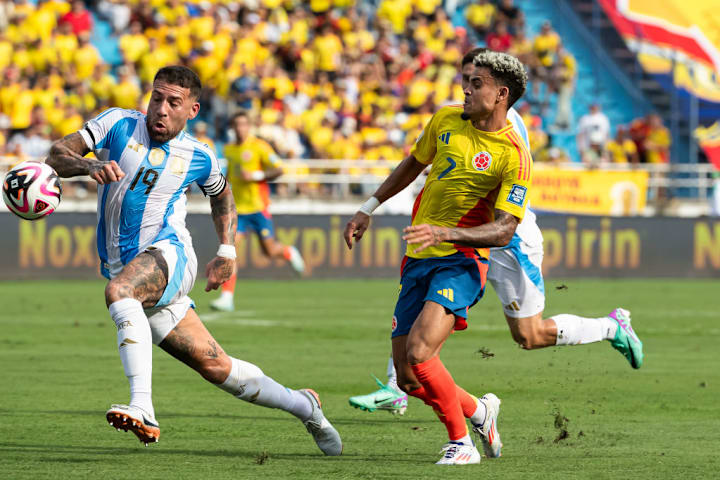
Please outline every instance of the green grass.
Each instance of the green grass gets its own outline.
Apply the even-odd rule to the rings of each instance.
[[[397,282],[384,280],[348,281],[239,282],[237,315],[211,314],[206,306],[212,297],[198,286],[193,294],[201,317],[208,317],[207,326],[229,354],[258,364],[269,375],[292,388],[312,387],[320,393],[326,413],[345,439],[343,457],[323,457],[299,422],[283,412],[246,404],[211,386],[160,350],[154,349],[154,401],[162,432],[161,443],[145,448],[131,434],[113,431],[103,417],[111,402],[127,402],[127,385],[116,350],[115,329],[104,306],[102,281],[0,282],[0,478],[184,479],[249,478],[500,478],[714,478],[720,466],[717,453],[720,424],[720,313],[718,281],[673,280],[568,280],[568,289],[557,290],[558,281],[548,282],[548,314],[565,312],[600,316],[618,304],[632,309],[635,328],[645,343],[645,365],[637,372],[607,343],[524,352],[512,342],[493,291],[471,311],[469,330],[452,335],[441,356],[458,383],[475,395],[493,390],[503,401],[499,425],[505,445],[501,459],[484,459],[480,465],[444,469],[433,465],[446,438],[444,429],[428,408],[413,398],[405,417],[395,418],[385,412],[366,413],[348,407],[347,397],[374,390],[371,372],[383,379],[389,350],[389,333]],[[555,442],[560,430],[553,425],[557,414],[568,419],[568,438]],[[479,349],[486,348],[495,355],[485,360]]]

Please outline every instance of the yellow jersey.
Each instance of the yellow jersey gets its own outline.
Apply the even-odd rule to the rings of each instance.
[[[248,172],[263,171],[270,168],[276,168],[281,166],[278,156],[267,142],[251,135],[241,144],[229,144],[225,146],[224,153],[227,160],[227,179],[231,185],[238,214],[248,214],[265,211],[269,205],[269,188],[266,182],[246,182],[242,177],[242,172]]]
[[[470,228],[494,221],[494,209],[503,210],[522,220],[528,199],[532,173],[532,157],[509,120],[507,126],[495,132],[486,132],[475,129],[470,120],[461,119],[463,108],[459,104],[441,108],[431,119],[412,148],[410,154],[418,161],[431,166],[424,188],[416,198],[412,215],[412,225],[427,224],[448,227]],[[417,253],[412,252],[418,244],[408,244],[406,255],[413,258],[445,257],[460,251],[470,256],[476,253],[488,259],[489,249],[475,249],[443,242]]]

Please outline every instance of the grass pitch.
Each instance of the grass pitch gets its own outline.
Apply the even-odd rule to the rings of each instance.
[[[216,314],[207,309],[210,298],[198,281],[194,296],[201,318],[229,354],[258,364],[269,375],[292,388],[312,387],[320,394],[326,414],[344,437],[343,457],[323,457],[299,421],[280,411],[266,409],[241,402],[204,382],[198,375],[156,348],[154,352],[154,401],[162,432],[161,443],[144,448],[132,434],[112,430],[103,417],[111,402],[122,403],[128,400],[127,385],[116,349],[116,332],[103,303],[103,282],[48,281],[0,283],[0,477],[5,478],[179,479],[254,478],[609,478],[716,478],[720,465],[717,454],[720,426],[720,300],[718,281],[673,280],[588,280],[548,281],[547,315],[566,312],[599,317],[619,304],[632,310],[634,327],[645,344],[645,365],[637,372],[606,342],[580,347],[559,347],[530,352],[520,350],[511,340],[497,299],[489,286],[486,297],[471,310],[469,330],[452,335],[441,356],[458,383],[472,393],[495,392],[503,401],[498,425],[505,445],[501,459],[483,459],[480,465],[445,468],[433,465],[446,438],[444,429],[427,406],[412,398],[406,416],[397,419],[385,412],[366,413],[350,408],[346,398],[375,389],[372,373],[384,380],[397,281],[380,280],[348,281],[239,282],[236,314]]]

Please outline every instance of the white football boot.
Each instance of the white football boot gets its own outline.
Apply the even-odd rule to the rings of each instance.
[[[473,426],[472,430],[478,435],[482,443],[485,454],[489,458],[496,458],[501,456],[501,452],[502,444],[499,433],[497,429],[497,421],[500,409],[501,400],[494,394],[488,393],[478,400],[486,406],[486,414],[485,421],[481,424],[476,424],[471,421]]]
[[[230,296],[221,295],[220,297],[210,302],[210,308],[214,310],[226,312],[231,312],[235,310],[234,303],[234,299]]]
[[[106,418],[110,425],[116,428],[117,430],[130,431],[135,434],[142,443],[146,446],[150,443],[155,443],[159,441],[160,431],[159,425],[155,418],[151,416],[139,407],[125,405],[113,404],[110,409],[106,412]]]
[[[299,275],[303,275],[305,271],[305,263],[298,249],[294,246],[288,246],[290,254],[289,261],[291,266],[295,272]]]
[[[474,445],[469,445],[452,442],[450,442],[445,445],[441,451],[443,457],[435,465],[463,465],[480,463],[481,459],[481,455]]]
[[[310,389],[303,389],[299,391],[304,394],[309,400],[312,406],[312,413],[310,418],[303,423],[308,431],[313,437],[320,450],[326,455],[331,456],[337,456],[342,454],[343,447],[340,435],[325,417],[321,408],[321,403],[316,392]]]

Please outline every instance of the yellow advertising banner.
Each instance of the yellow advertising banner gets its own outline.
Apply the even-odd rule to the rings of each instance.
[[[534,167],[530,199],[531,207],[536,210],[581,214],[622,216],[640,214],[645,209],[648,178],[648,171],[625,171],[575,170],[544,166],[536,163]]]

